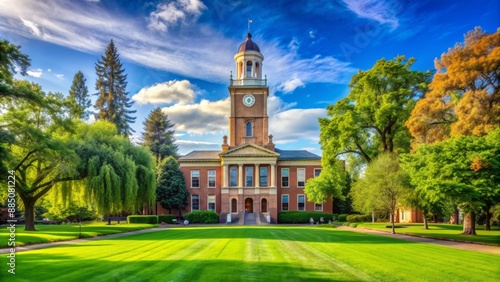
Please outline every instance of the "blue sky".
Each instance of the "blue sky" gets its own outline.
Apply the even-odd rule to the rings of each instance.
[[[377,60],[383,57],[389,59],[399,55],[416,58],[415,70],[434,70],[433,60],[457,42],[463,41],[463,34],[479,25],[491,34],[500,26],[499,1],[396,1],[348,0],[326,1],[255,1],[237,0],[109,1],[101,0],[59,1],[53,0],[41,1],[1,0],[0,5],[0,37],[22,47],[22,51],[30,56],[32,62],[27,79],[40,84],[45,91],[57,91],[67,95],[74,75],[79,70],[83,72],[90,92],[95,93],[95,64],[112,38],[115,42],[128,76],[128,89],[135,102],[134,107],[137,111],[137,122],[132,125],[138,137],[143,130],[143,120],[154,107],[162,107],[176,125],[177,138],[181,154],[197,149],[219,149],[223,135],[227,134],[229,104],[227,88],[230,74],[235,68],[233,57],[247,32],[247,20],[252,18],[251,31],[264,56],[263,73],[267,75],[271,95],[269,101],[270,130],[278,147],[282,149],[307,149],[320,155],[318,118],[326,115],[326,106],[334,103],[349,93],[348,83],[355,72],[371,68]]]

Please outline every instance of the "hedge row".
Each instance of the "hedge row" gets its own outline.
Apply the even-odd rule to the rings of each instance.
[[[352,214],[354,215],[350,215],[346,218],[349,223],[366,222],[371,222],[372,220],[372,216],[370,215],[366,215]]]
[[[326,224],[328,221],[333,219],[332,218],[337,215],[319,212],[310,212],[292,211],[288,211],[286,212],[280,212],[278,215],[278,222],[281,223],[310,223],[310,217],[311,219],[312,217],[315,222],[319,222],[322,216]]]
[[[159,223],[163,223],[172,224],[173,219],[176,219],[176,216],[171,214],[166,214],[164,215],[159,215],[158,217],[158,221]]]
[[[191,223],[219,223],[219,216],[216,212],[207,210],[199,210],[190,212],[184,214],[183,218],[188,220],[190,224]]]
[[[154,224],[158,224],[158,216],[154,215],[130,215],[127,217],[127,221],[130,225],[130,223],[137,223]]]

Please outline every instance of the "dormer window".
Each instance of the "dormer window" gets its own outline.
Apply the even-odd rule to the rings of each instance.
[[[246,137],[252,137],[253,135],[253,129],[252,122],[248,121],[250,122],[247,122],[245,126],[246,129],[245,133],[246,131]]]

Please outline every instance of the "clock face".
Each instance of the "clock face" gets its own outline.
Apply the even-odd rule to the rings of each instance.
[[[254,105],[255,101],[255,97],[253,95],[249,94],[248,94],[243,97],[243,102],[245,106],[250,107]]]

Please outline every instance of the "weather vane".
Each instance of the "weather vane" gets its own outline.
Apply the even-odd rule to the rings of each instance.
[[[250,33],[250,23],[252,23],[252,19],[248,19],[248,33]]]

